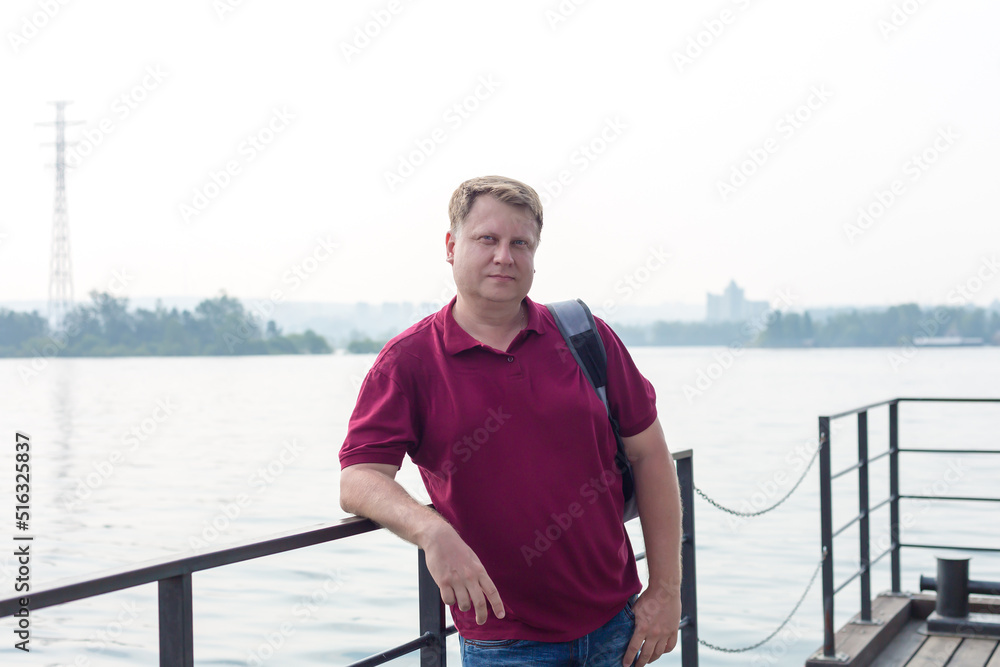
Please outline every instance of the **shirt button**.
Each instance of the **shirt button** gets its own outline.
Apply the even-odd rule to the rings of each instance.
[[[508,362],[512,362],[514,361],[514,357],[510,356],[508,356],[507,359]]]

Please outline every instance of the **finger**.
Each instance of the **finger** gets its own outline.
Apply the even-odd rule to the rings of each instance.
[[[450,587],[441,587],[440,591],[442,602],[446,605],[452,605],[456,603],[456,598],[453,589]]]
[[[659,641],[653,646],[649,658],[649,662],[654,662],[666,653],[669,653],[675,646],[677,638],[677,634],[676,632]]]
[[[485,597],[480,589],[471,590],[471,600],[475,609],[476,621],[479,626],[485,624],[488,617],[488,609],[487,602]]]
[[[623,661],[623,667],[631,667],[640,651],[643,640],[637,633],[633,633],[632,637],[627,647]]]
[[[497,589],[487,574],[480,582],[483,591],[497,618],[501,619],[505,617],[505,608],[501,598]]]
[[[456,603],[460,611],[466,612],[472,608],[472,603],[468,594],[464,588],[455,589],[455,595]]]

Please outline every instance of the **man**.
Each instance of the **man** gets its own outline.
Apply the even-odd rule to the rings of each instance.
[[[467,180],[453,194],[449,209],[451,227],[446,236],[446,259],[452,266],[458,294],[449,305],[388,342],[363,383],[341,453],[341,505],[345,511],[368,517],[425,550],[428,567],[456,621],[465,665],[585,665],[603,667],[643,665],[675,647],[680,615],[680,503],[676,475],[656,413],[654,392],[614,333],[598,319],[598,329],[608,353],[608,399],[633,466],[649,571],[649,586],[642,594],[633,552],[623,527],[621,481],[614,464],[616,444],[604,405],[583,376],[546,308],[528,299],[542,224],[542,206],[535,190],[510,178],[491,176]],[[435,509],[420,505],[393,479],[406,453],[417,464]]]

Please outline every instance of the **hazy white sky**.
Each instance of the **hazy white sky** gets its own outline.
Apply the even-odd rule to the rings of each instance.
[[[480,3],[435,0],[354,2],[214,0],[143,3],[109,0],[6,0],[0,22],[0,84],[8,99],[0,108],[0,301],[46,298],[53,198],[52,142],[52,100],[70,99],[68,139],[78,141],[67,185],[76,297],[115,287],[121,296],[212,296],[222,290],[239,297],[302,301],[431,301],[451,293],[443,246],[450,192],[465,178],[494,172],[522,179],[546,194],[546,216],[532,297],[542,301],[579,296],[595,303],[700,302],[735,278],[755,300],[792,295],[794,307],[963,301],[983,305],[1000,296],[998,188],[1000,149],[1000,4],[990,0],[847,0],[835,3],[765,0],[674,3],[589,1]]]

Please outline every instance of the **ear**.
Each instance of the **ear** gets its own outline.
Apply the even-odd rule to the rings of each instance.
[[[445,243],[446,241],[446,261],[450,264],[454,265],[454,254],[455,238],[449,230],[446,234]]]

